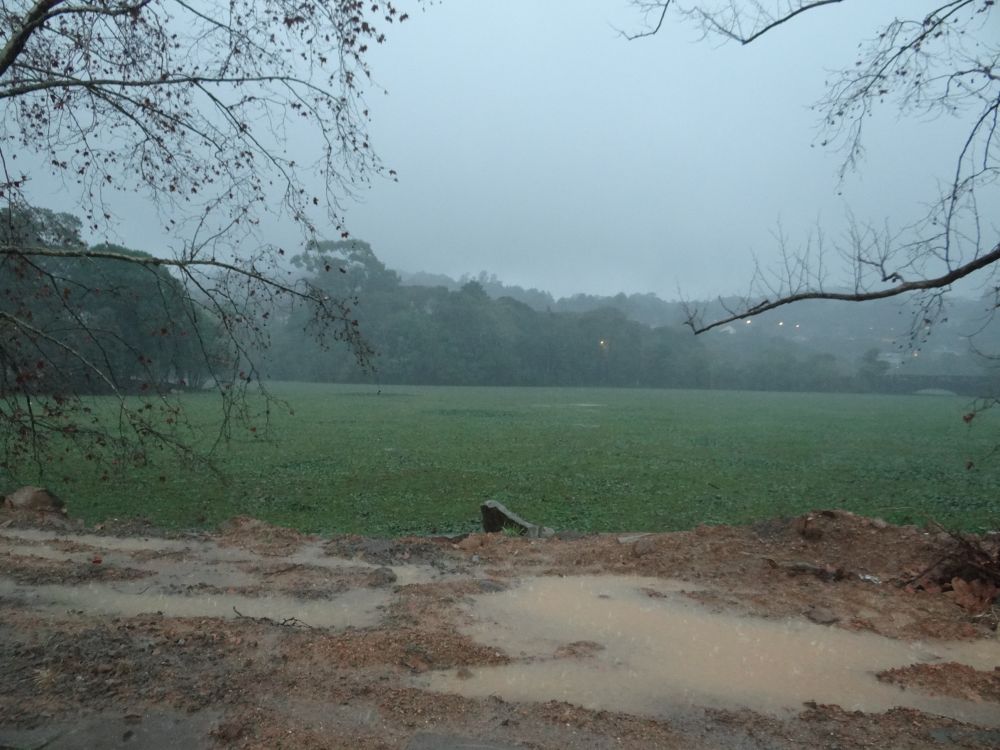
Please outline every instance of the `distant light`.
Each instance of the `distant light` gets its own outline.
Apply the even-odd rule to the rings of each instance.
[[[784,325],[783,321],[779,321],[778,324],[778,326],[782,326]]]
[[[800,324],[796,323],[795,326],[796,329],[799,329],[800,328]]]
[[[752,319],[746,319],[745,322],[746,325],[750,325],[752,321],[750,320]]]
[[[919,352],[918,351],[914,351],[912,356],[915,358],[919,356]]]

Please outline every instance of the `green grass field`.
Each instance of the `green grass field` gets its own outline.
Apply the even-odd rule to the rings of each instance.
[[[992,413],[981,414],[969,427],[960,418],[968,404],[960,398],[635,390],[384,387],[379,395],[372,387],[280,384],[273,388],[295,411],[275,413],[271,437],[239,439],[220,449],[215,460],[225,476],[176,464],[143,469],[100,483],[82,466],[68,485],[61,477],[75,474],[71,466],[43,479],[66,499],[72,514],[92,523],[109,517],[142,516],[167,527],[212,526],[233,515],[244,514],[309,531],[380,535],[468,531],[477,527],[479,502],[497,498],[530,520],[558,528],[585,530],[677,530],[705,523],[737,523],[829,507],[845,508],[897,522],[922,522],[930,518],[962,529],[1000,526],[1000,454],[994,455],[998,433]],[[211,422],[215,400],[208,395],[187,397],[193,421]]]

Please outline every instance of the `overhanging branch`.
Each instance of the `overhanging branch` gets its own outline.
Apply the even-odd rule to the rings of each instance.
[[[53,248],[0,245],[0,255],[16,255],[28,257],[45,257],[65,259],[95,260],[115,260],[150,267],[176,268],[180,270],[196,268],[207,268],[225,271],[257,280],[278,292],[302,299],[312,300],[313,296],[307,292],[290,286],[251,268],[245,268],[235,264],[213,259],[193,259],[161,258],[153,256],[134,256],[111,251],[91,250],[62,250]]]
[[[760,314],[790,304],[807,300],[828,300],[858,302],[863,302],[889,298],[912,292],[945,288],[957,281],[1000,261],[1000,243],[992,251],[954,269],[950,272],[938,277],[901,283],[892,287],[870,292],[845,293],[827,292],[819,290],[791,294],[772,300],[765,300],[757,304],[706,325],[700,325],[693,314],[686,322],[696,335],[747,317]]]
[[[715,31],[744,45],[749,44],[776,28],[790,21],[798,15],[822,6],[840,3],[844,0],[815,0],[804,4],[798,8],[790,11],[783,15],[774,19],[753,33],[744,36],[727,29],[720,24],[711,16],[703,12],[701,15],[704,22],[712,27]]]

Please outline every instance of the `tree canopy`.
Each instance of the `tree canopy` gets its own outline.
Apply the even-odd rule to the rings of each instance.
[[[386,40],[386,28],[408,17],[391,2],[263,0],[97,0],[83,4],[64,0],[0,0],[0,111],[0,198],[6,204],[0,216],[0,276],[5,280],[0,318],[0,429],[5,437],[8,468],[25,456],[39,458],[51,442],[93,431],[96,448],[117,449],[116,459],[144,456],[149,443],[185,445],[168,431],[153,428],[151,401],[131,398],[136,391],[153,390],[172,424],[175,409],[162,386],[200,381],[215,387],[226,419],[247,412],[237,407],[257,378],[248,352],[266,346],[271,319],[290,299],[298,300],[324,338],[345,339],[361,359],[367,356],[350,303],[287,273],[280,263],[285,250],[260,241],[258,229],[263,222],[289,220],[298,226],[302,243],[344,236],[339,202],[366,180],[395,174],[381,164],[370,143],[364,93],[370,81],[367,52]],[[105,243],[88,248],[83,233],[114,234],[116,194],[133,193],[155,205],[174,246],[136,252]],[[66,215],[32,206],[30,185],[44,171],[63,182]],[[117,394],[121,418],[94,422],[82,397],[96,392]]]

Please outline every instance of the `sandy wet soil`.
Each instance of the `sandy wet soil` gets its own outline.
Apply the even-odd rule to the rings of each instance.
[[[33,517],[0,516],[0,650],[0,747],[301,748],[756,748],[990,748],[1000,746],[1000,652],[996,605],[973,606],[955,592],[911,582],[949,550],[950,537],[840,513],[739,527],[713,527],[675,534],[573,536],[543,540],[477,534],[463,539],[316,538],[238,518],[216,533],[165,536],[136,523],[86,530]]]

